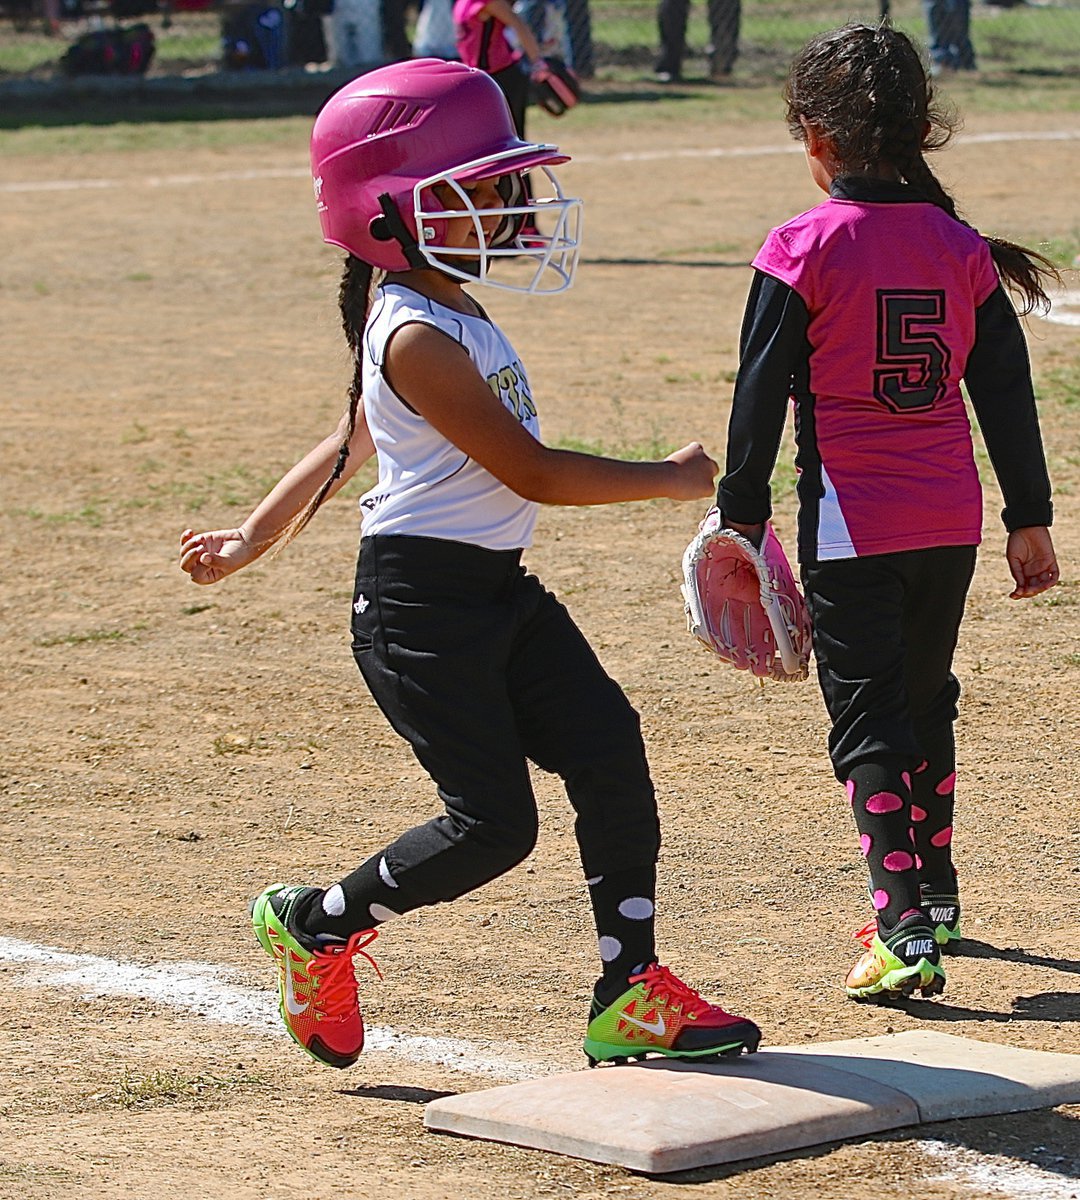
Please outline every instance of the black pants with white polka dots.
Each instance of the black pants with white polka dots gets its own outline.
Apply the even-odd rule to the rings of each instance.
[[[576,815],[575,833],[597,920],[604,964],[631,957],[630,967],[651,960],[655,869],[659,846],[659,821],[637,713],[604,669],[563,605],[520,565],[520,551],[497,552],[438,538],[364,537],[357,569],[352,621],[353,653],[374,699],[433,780],[445,811],[403,834],[325,894],[306,914],[305,929],[343,936],[414,909],[459,897],[513,868],[533,850],[537,834],[537,809],[529,774],[529,761],[561,777]]]

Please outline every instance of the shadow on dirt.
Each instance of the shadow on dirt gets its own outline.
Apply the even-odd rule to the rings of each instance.
[[[411,1086],[382,1084],[383,1085],[362,1086],[342,1091],[339,1095],[364,1099],[376,1099],[427,1105],[426,1104],[438,1099],[454,1095],[457,1093],[415,1087]]]
[[[956,948],[950,951],[950,956],[985,959],[991,958],[1019,964],[1045,967],[1070,973],[1080,974],[1080,961],[1033,954],[1016,947],[1002,948],[996,947],[991,944],[965,938]]]
[[[1059,1023],[1080,1021],[1080,992],[1046,992],[1027,996],[1016,996],[1011,1009],[1006,1011],[955,1006],[939,998],[932,1003],[917,1000],[897,1002],[889,1005],[928,1023],[951,1023],[969,1021],[985,1021],[999,1023],[1026,1021]]]

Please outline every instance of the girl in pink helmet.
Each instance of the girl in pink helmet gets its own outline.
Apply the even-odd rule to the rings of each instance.
[[[373,698],[435,783],[443,811],[402,835],[329,887],[272,885],[256,898],[251,911],[257,938],[277,965],[281,1015],[291,1036],[314,1058],[340,1068],[355,1062],[364,1043],[352,960],[367,953],[379,927],[404,913],[461,896],[513,868],[532,851],[538,829],[528,763],[561,776],[576,814],[576,835],[598,935],[600,965],[584,1046],[592,1063],[655,1053],[678,1058],[706,1058],[756,1049],[758,1027],[707,1002],[658,962],[654,941],[655,874],[659,842],[657,811],[637,714],[604,670],[563,606],[522,565],[540,503],[583,505],[658,497],[689,499],[709,495],[717,465],[693,442],[658,462],[625,462],[546,447],[539,439],[537,409],[524,368],[509,341],[462,286],[469,282],[533,293],[559,291],[571,285],[578,254],[580,202],[564,196],[550,167],[566,159],[553,147],[520,140],[498,86],[481,70],[439,60],[413,60],[368,73],[332,96],[315,124],[312,140],[313,185],[325,240],[347,251],[339,307],[356,370],[340,428],[299,461],[238,528],[182,535],[181,565],[196,583],[215,583],[296,534],[374,453],[379,478],[361,499],[362,536],[352,603],[352,650]],[[527,200],[521,176],[531,169],[547,178],[547,196]],[[519,230],[539,210],[552,233],[523,240]]]

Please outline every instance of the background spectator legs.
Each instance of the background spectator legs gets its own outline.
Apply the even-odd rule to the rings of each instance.
[[[710,76],[714,79],[725,77],[731,74],[738,54],[738,43],[741,20],[741,0],[708,0],[708,17],[711,39],[711,44],[708,50]]]
[[[660,0],[657,12],[657,22],[659,34],[660,50],[655,70],[657,79],[663,82],[676,82],[681,79],[687,24],[689,12],[689,0]]]
[[[403,61],[412,57],[412,48],[406,30],[407,9],[411,0],[381,0],[380,7],[384,54],[387,62]]]
[[[959,70],[970,71],[976,69],[975,53],[970,37],[970,0],[924,0],[923,5],[929,36],[929,49],[932,66],[936,71],[947,70]]]

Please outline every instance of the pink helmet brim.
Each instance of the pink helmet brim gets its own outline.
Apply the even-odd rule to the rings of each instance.
[[[546,146],[522,142],[520,155],[510,155],[495,162],[483,163],[470,170],[452,172],[455,178],[462,182],[474,182],[513,173],[521,173],[536,167],[562,164],[570,161],[570,156],[559,152],[554,146]]]

